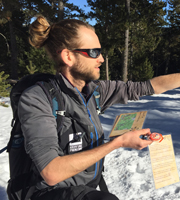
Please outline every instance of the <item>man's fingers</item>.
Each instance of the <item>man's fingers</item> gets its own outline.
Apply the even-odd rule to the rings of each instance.
[[[142,129],[139,131],[139,135],[150,135],[151,133],[150,129],[148,128],[146,129]]]

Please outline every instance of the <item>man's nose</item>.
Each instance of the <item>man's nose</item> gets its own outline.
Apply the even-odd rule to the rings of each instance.
[[[99,62],[103,63],[104,61],[104,59],[101,53],[99,57]]]

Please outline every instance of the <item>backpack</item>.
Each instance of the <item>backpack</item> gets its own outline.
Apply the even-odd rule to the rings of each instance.
[[[38,74],[28,75],[24,77],[15,84],[12,89],[10,95],[11,105],[13,113],[13,117],[11,125],[12,127],[10,139],[8,143],[7,147],[3,148],[0,152],[1,153],[7,149],[7,151],[9,154],[10,178],[8,182],[7,193],[10,200],[29,200],[34,192],[36,183],[38,181],[38,177],[34,174],[33,169],[33,165],[32,161],[29,156],[26,152],[24,146],[24,138],[22,133],[21,126],[18,116],[18,104],[21,94],[28,88],[36,84],[40,86],[43,90],[47,97],[51,106],[53,115],[55,116],[57,124],[57,129],[58,133],[61,129],[63,124],[63,117],[69,115],[65,111],[64,101],[61,95],[61,91],[57,83],[57,80],[55,75],[40,73],[42,74]],[[99,93],[95,90],[94,95],[96,104],[97,114],[101,114],[99,103],[99,99],[100,97]],[[107,188],[103,178],[103,176],[100,181],[100,189],[107,192]]]
[[[8,186],[7,190],[8,196],[10,200],[23,199],[29,199],[35,188],[35,184],[37,180],[32,170],[33,166],[32,161],[26,153],[24,146],[24,138],[22,133],[21,126],[18,115],[18,104],[21,94],[28,88],[36,84],[40,86],[43,90],[47,97],[51,106],[53,115],[55,116],[57,124],[57,131],[61,130],[63,122],[63,117],[65,114],[64,107],[64,103],[63,99],[60,94],[60,89],[58,86],[55,75],[47,74],[35,74],[26,76],[19,81],[13,87],[10,94],[11,105],[13,113],[11,136],[7,146],[7,151],[9,154],[10,178],[8,182]]]

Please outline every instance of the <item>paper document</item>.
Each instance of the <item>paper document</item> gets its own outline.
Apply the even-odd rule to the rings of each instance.
[[[164,135],[163,138],[162,142],[153,142],[149,147],[151,162],[153,174],[155,186],[156,189],[158,189],[174,183],[179,182],[179,177],[176,164],[173,146],[171,135]]]
[[[109,137],[113,137],[121,135],[129,131],[134,130],[138,130],[142,129],[143,124],[147,113],[147,111],[141,111],[139,112],[129,113],[125,113],[118,116],[117,116],[115,120],[110,134]]]

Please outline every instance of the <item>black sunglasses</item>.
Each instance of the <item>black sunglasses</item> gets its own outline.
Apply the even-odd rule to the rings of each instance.
[[[82,53],[83,55],[93,58],[98,58],[101,53],[101,48],[96,48],[92,49],[76,49],[71,51],[73,52]]]

